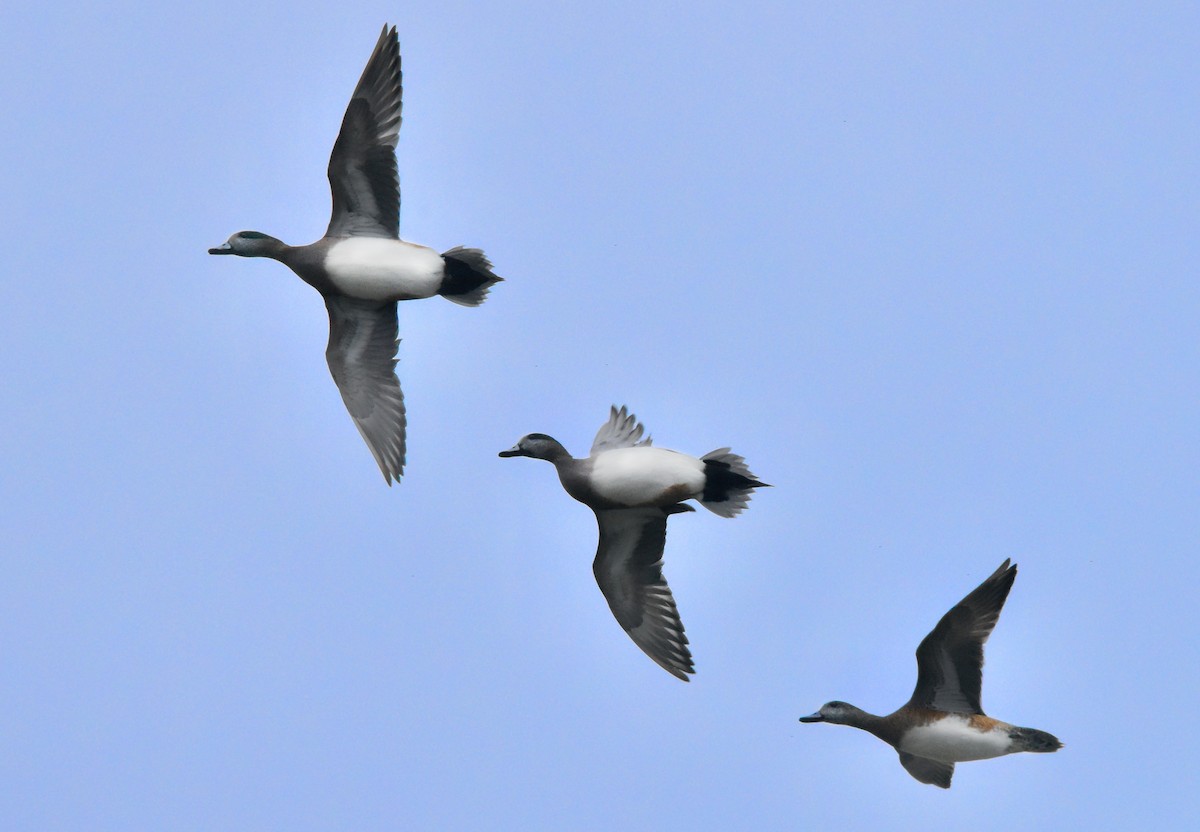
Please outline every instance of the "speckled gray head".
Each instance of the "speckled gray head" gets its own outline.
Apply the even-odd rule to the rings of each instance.
[[[532,433],[521,438],[516,445],[507,450],[499,452],[500,457],[514,457],[523,456],[541,459],[550,459],[566,451],[557,440],[545,434],[537,433]]]
[[[282,245],[279,240],[263,233],[254,231],[241,231],[234,234],[223,244],[217,247],[208,249],[208,254],[215,255],[266,256],[268,252],[274,250]]]
[[[819,722],[844,723],[853,706],[841,701],[831,701],[822,706],[819,711],[811,715],[799,718],[799,722],[810,723]]]

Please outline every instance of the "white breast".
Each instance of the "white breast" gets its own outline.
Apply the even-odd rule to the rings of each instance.
[[[339,291],[356,298],[381,301],[423,298],[436,294],[441,285],[444,265],[441,255],[427,247],[392,239],[360,237],[352,237],[333,244],[327,253],[324,265],[330,280]]]
[[[600,497],[628,506],[661,504],[668,492],[667,502],[675,502],[703,493],[705,479],[703,463],[697,458],[665,449],[644,446],[616,449],[602,452],[594,459],[590,485]]]
[[[1008,734],[1009,726],[1001,722],[991,730],[980,731],[970,726],[968,717],[954,714],[930,724],[910,729],[903,737],[899,745],[901,751],[943,762],[961,762],[991,758],[1004,755],[1011,752],[1011,740]]]

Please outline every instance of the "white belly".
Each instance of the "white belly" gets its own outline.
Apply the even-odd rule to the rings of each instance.
[[[992,758],[1004,755],[1011,752],[1011,740],[1008,734],[1009,726],[1002,723],[989,731],[979,731],[969,725],[967,716],[952,715],[931,724],[911,729],[905,734],[899,746],[901,751],[942,762],[962,762]]]
[[[325,267],[331,281],[340,292],[355,298],[384,301],[432,297],[441,286],[444,265],[441,255],[427,247],[392,239],[360,237],[352,237],[333,244],[326,254]]]
[[[627,506],[650,505],[681,501],[702,494],[705,482],[704,465],[699,459],[673,451],[651,447],[630,447],[601,452],[594,460],[591,481],[593,488],[601,497]]]

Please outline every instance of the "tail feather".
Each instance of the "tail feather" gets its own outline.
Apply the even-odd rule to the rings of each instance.
[[[1063,745],[1056,737],[1046,732],[1035,729],[1020,727],[1016,727],[1009,733],[1016,750],[1039,753],[1047,753],[1059,750]]]
[[[701,458],[705,465],[706,483],[699,501],[704,507],[720,516],[732,518],[746,508],[754,488],[771,486],[758,480],[748,467],[744,458],[731,452],[730,448],[721,448],[710,452]]]
[[[458,246],[443,253],[444,267],[444,274],[439,294],[455,303],[472,307],[480,305],[485,299],[491,287],[504,279],[492,273],[492,264],[482,250]]]

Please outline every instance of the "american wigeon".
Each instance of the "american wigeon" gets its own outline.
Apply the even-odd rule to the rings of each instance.
[[[685,681],[695,668],[673,596],[661,570],[668,516],[695,509],[682,501],[693,499],[720,516],[733,517],[746,508],[753,489],[767,486],[755,478],[742,457],[723,447],[699,458],[653,446],[635,416],[613,406],[608,421],[598,430],[588,458],[574,459],[557,440],[540,432],[524,436],[513,448],[499,453],[501,457],[527,456],[552,462],[567,493],[594,510],[599,528],[599,543],[593,566],[595,578],[619,624],[648,656],[675,677]]]
[[[398,343],[396,302],[439,295],[464,306],[478,306],[500,278],[492,272],[488,258],[478,249],[457,247],[443,253],[399,239],[399,185],[395,152],[401,119],[402,90],[399,47],[396,29],[385,26],[349,103],[329,161],[328,174],[332,192],[332,216],[324,238],[305,246],[290,246],[257,231],[239,231],[218,247],[209,249],[209,254],[272,258],[283,263],[324,296],[331,324],[326,360],[347,408],[389,485],[402,476],[406,453],[404,397],[394,370]]]
[[[816,713],[799,719],[803,722],[826,722],[848,725],[868,731],[897,749],[902,766],[918,781],[949,789],[955,763],[992,758],[1016,752],[1054,752],[1063,744],[1049,733],[1005,723],[984,715],[980,702],[983,658],[983,646],[995,626],[1018,570],[1007,559],[992,575],[941,618],[917,648],[918,680],[910,702],[888,716],[877,716],[841,701],[828,702]]]

